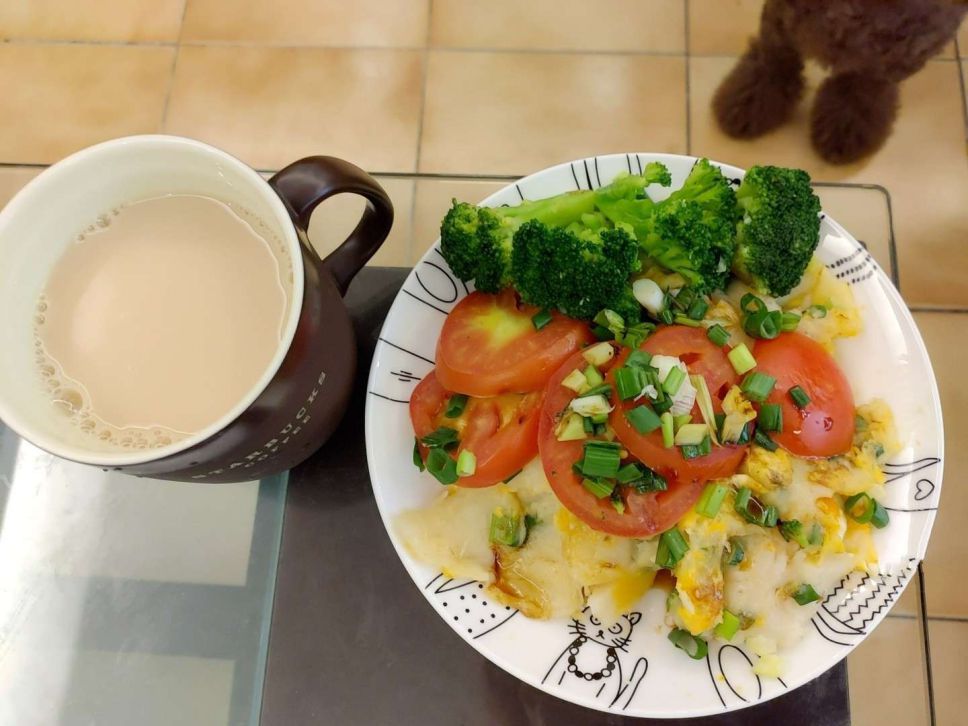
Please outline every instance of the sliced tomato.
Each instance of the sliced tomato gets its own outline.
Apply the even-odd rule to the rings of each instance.
[[[456,418],[449,418],[444,415],[451,394],[440,384],[433,370],[414,389],[410,402],[410,413],[415,434],[419,439],[444,425],[458,430],[460,445],[449,454],[455,459],[463,449],[473,452],[478,463],[474,475],[459,478],[457,484],[466,487],[486,487],[506,480],[517,472],[537,454],[537,434],[542,393],[538,392],[526,394],[508,394],[486,398],[469,398],[462,414]],[[426,460],[427,450],[421,445],[421,455]]]
[[[598,499],[582,485],[581,477],[572,470],[572,465],[583,457],[583,441],[560,442],[556,439],[555,428],[560,414],[574,397],[574,393],[560,384],[570,372],[587,365],[579,352],[567,360],[549,380],[541,412],[538,442],[544,471],[554,492],[564,507],[594,529],[625,537],[648,537],[672,527],[697,500],[704,485],[699,480],[670,478],[668,491],[640,494],[624,487],[622,494],[626,509],[622,514],[617,511],[608,498]]]
[[[437,376],[441,384],[448,390],[481,397],[541,390],[553,372],[574,352],[594,339],[589,328],[585,323],[554,313],[550,322],[539,330],[535,329],[531,318],[539,312],[538,308],[522,304],[512,290],[507,289],[497,295],[475,292],[463,299],[447,316],[438,343],[436,356]]]
[[[855,427],[855,407],[851,388],[843,372],[829,353],[819,343],[799,333],[786,333],[772,340],[758,342],[754,350],[758,370],[767,373],[776,379],[776,385],[768,398],[769,402],[780,404],[782,408],[783,430],[770,436],[791,453],[801,456],[826,457],[844,453],[851,448]],[[799,385],[810,398],[810,403],[802,411],[795,406],[788,393],[790,388]]]
[[[620,441],[635,457],[670,480],[695,482],[701,484],[711,479],[730,476],[738,469],[745,452],[745,446],[714,446],[709,455],[686,460],[677,446],[665,448],[660,430],[641,435],[628,421],[624,413],[642,404],[633,400],[618,402],[610,417],[610,423]],[[722,348],[712,343],[702,329],[679,326],[668,326],[660,329],[643,343],[641,349],[653,354],[676,356],[685,363],[690,373],[705,377],[714,408],[718,412],[722,410],[722,402],[730,387],[738,383],[739,379]],[[627,349],[616,359],[616,367],[623,364],[628,355]],[[697,404],[693,410],[694,420],[701,420]]]

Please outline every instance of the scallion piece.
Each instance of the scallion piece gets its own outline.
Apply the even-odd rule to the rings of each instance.
[[[665,478],[653,471],[647,469],[642,478],[632,482],[631,485],[638,493],[642,494],[661,491],[666,491],[668,488],[668,484]]]
[[[616,486],[612,491],[610,496],[610,500],[613,507],[619,514],[624,514],[626,508],[624,500],[621,497],[621,490]]]
[[[418,469],[418,470],[422,472],[426,469],[419,447],[419,441],[415,436],[412,458],[414,464]]]
[[[805,409],[810,402],[810,398],[803,388],[798,385],[792,387],[788,390],[788,394],[796,406],[800,409]]]
[[[489,542],[510,547],[519,547],[524,543],[527,533],[527,526],[522,526],[523,522],[519,516],[505,514],[499,509],[491,513],[489,532]]]
[[[876,528],[881,529],[885,527],[889,524],[889,514],[885,507],[879,502],[875,500],[875,506],[873,515],[871,518],[870,523]]]
[[[763,509],[762,526],[769,528],[776,526],[778,519],[778,509],[773,505],[768,505]]]
[[[612,478],[616,476],[620,467],[620,454],[618,449],[611,449],[591,445],[599,442],[586,442],[584,449],[584,456],[581,467],[584,476],[592,478],[599,477]]]
[[[583,429],[584,433],[589,434],[594,434],[594,423],[590,417],[586,416],[582,416],[582,421]]]
[[[661,417],[656,414],[654,410],[645,405],[640,405],[624,413],[625,417],[637,432],[643,435],[651,433],[663,425]]]
[[[760,403],[764,402],[774,388],[776,381],[774,377],[760,371],[753,371],[746,375],[741,384],[741,390],[748,399],[755,402]]]
[[[616,478],[619,483],[627,484],[637,480],[643,478],[644,474],[642,467],[635,463],[629,463],[619,469],[616,475]]]
[[[783,312],[781,318],[781,330],[784,332],[792,332],[796,330],[801,319],[799,314],[792,312]]]
[[[800,585],[792,594],[793,599],[800,605],[803,606],[821,599],[819,594],[815,590],[812,585],[804,583]]]
[[[679,446],[693,445],[698,446],[708,434],[708,426],[703,423],[697,423],[693,424],[689,423],[679,427],[675,435],[675,444]]]
[[[660,414],[669,412],[673,405],[673,401],[671,397],[663,394],[661,397],[656,399],[652,402],[652,406],[655,411]],[[661,387],[657,389],[661,394]]]
[[[667,374],[665,379],[662,383],[662,388],[665,393],[672,397],[676,395],[681,387],[687,376],[686,372],[677,366],[670,369]]]
[[[725,328],[718,324],[715,324],[707,329],[707,337],[717,346],[722,347],[726,345],[730,338],[730,334]]]
[[[757,419],[759,427],[764,431],[773,432],[781,432],[783,427],[782,414],[782,409],[779,404],[769,403],[762,403]]]
[[[532,316],[532,322],[535,329],[539,331],[552,321],[552,313],[545,309]]]
[[[443,448],[430,448],[426,461],[426,469],[442,484],[447,485],[454,484],[459,478],[457,473],[456,462]]]
[[[679,314],[674,316],[674,322],[677,324],[696,328],[700,327],[700,321],[681,314]]]
[[[586,490],[593,494],[596,498],[601,499],[609,496],[614,488],[614,483],[608,480],[584,478],[582,484]]]
[[[608,419],[608,413],[599,413],[598,414],[594,414],[590,417],[593,424],[603,424],[607,423]]]
[[[757,428],[754,434],[753,439],[756,444],[765,449],[772,452],[777,450],[778,446],[768,434],[758,428]],[[740,443],[746,443],[741,441]]]
[[[691,423],[692,419],[691,414],[686,413],[688,414],[676,415],[673,416],[674,425],[674,429],[677,431],[684,425]]]
[[[660,421],[662,432],[663,444],[665,448],[671,448],[674,444],[674,419],[672,415],[669,411],[664,411],[660,417]]]
[[[702,456],[699,445],[688,444],[680,446],[680,452],[685,460],[690,460]]]
[[[615,370],[615,385],[617,394],[620,400],[626,400],[634,398],[640,394],[645,384],[643,370],[637,367],[624,366]]]
[[[822,318],[826,317],[828,310],[827,306],[821,305],[812,305],[807,308],[805,312],[815,318]]]
[[[695,321],[701,321],[707,312],[709,306],[707,301],[701,297],[697,297],[688,308],[687,317]]]
[[[467,477],[473,475],[476,471],[477,461],[476,456],[472,451],[465,449],[459,453],[456,463],[456,470],[459,477]]]
[[[655,329],[654,323],[643,322],[628,327],[623,335],[621,336],[620,341],[623,345],[634,350],[638,348],[648,337]]]
[[[695,507],[697,513],[708,518],[714,518],[717,514],[730,488],[724,484],[716,483],[714,484],[708,484],[703,491]]]
[[[591,396],[603,396],[608,399],[612,393],[612,388],[610,384],[603,382],[591,388],[582,394],[582,397]],[[593,368],[592,370],[598,370]],[[586,379],[587,377],[587,371],[586,373]]]
[[[777,509],[771,505],[765,506],[754,497],[750,488],[742,487],[737,490],[734,502],[734,508],[748,523],[766,527],[775,526],[777,519]]]
[[[648,352],[640,350],[633,350],[626,359],[625,366],[632,367],[646,368],[650,365],[652,357]]]
[[[449,449],[455,446],[459,443],[458,431],[450,427],[441,426],[434,431],[422,437],[420,441],[423,445],[430,449]]]
[[[732,366],[738,375],[742,375],[750,371],[756,367],[756,361],[752,354],[749,350],[745,343],[741,343],[729,351],[727,356]]]
[[[682,650],[693,659],[698,660],[705,658],[708,652],[708,644],[704,639],[693,635],[686,630],[678,628],[674,628],[668,635],[668,639],[678,648]]]
[[[595,366],[588,365],[583,372],[583,376],[590,390],[600,386],[604,383],[605,379]]]
[[[786,541],[793,541],[805,548],[809,546],[809,541],[802,524],[799,520],[792,519],[781,522],[779,526],[779,530],[781,534]]]
[[[662,533],[660,536],[655,562],[658,567],[670,569],[682,559],[688,549],[688,544],[682,534],[677,527],[673,528]]]
[[[866,492],[861,492],[850,497],[845,500],[844,507],[845,511],[855,522],[863,524],[870,522],[873,517],[876,506],[875,501]]]
[[[615,350],[611,343],[601,342],[586,348],[582,352],[583,358],[590,364],[594,366],[603,366],[614,358]]]
[[[738,632],[741,622],[739,618],[728,610],[724,610],[721,623],[716,626],[714,630],[714,634],[721,639],[728,641]]]
[[[666,308],[661,311],[658,316],[659,320],[666,325],[670,325],[675,321],[675,316],[671,309]]]
[[[811,527],[810,533],[808,537],[808,544],[811,546],[817,546],[822,545],[824,538],[824,530],[822,526],[819,522],[814,522]]]
[[[730,566],[737,566],[742,562],[745,556],[745,549],[740,538],[736,537],[729,538],[730,552],[726,564]]]
[[[740,308],[743,313],[753,313],[767,311],[767,307],[763,300],[752,293],[745,293],[740,301]]]
[[[462,414],[466,406],[469,396],[462,394],[452,394],[448,400],[447,406],[443,415],[448,418],[457,418]]]
[[[698,456],[705,456],[710,454],[712,450],[712,444],[711,439],[708,433],[703,439],[698,446]],[[708,425],[707,430],[708,432]]]
[[[603,342],[613,340],[615,335],[606,327],[598,325],[594,325],[592,328],[592,332],[596,339]]]

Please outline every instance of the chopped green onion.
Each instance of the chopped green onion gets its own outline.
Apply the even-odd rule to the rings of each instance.
[[[660,312],[658,317],[661,322],[667,325],[670,325],[675,321],[675,316],[671,309],[666,308]]]
[[[752,293],[745,293],[741,299],[740,304],[741,311],[744,313],[754,313],[768,310],[763,300]]]
[[[728,641],[737,633],[740,627],[740,619],[728,610],[723,610],[722,622],[717,625],[714,630],[714,634],[721,639]]]
[[[804,409],[810,403],[810,399],[807,393],[799,385],[791,387],[788,391],[788,394],[796,406],[800,409]]]
[[[801,584],[792,594],[793,599],[801,606],[820,600],[820,596],[810,584]]]
[[[741,384],[741,389],[745,396],[750,400],[759,403],[764,402],[774,388],[776,381],[774,377],[760,371],[754,371],[747,374]]]
[[[679,427],[675,434],[675,438],[674,442],[677,446],[694,445],[699,445],[708,434],[708,426],[703,423],[689,423]]]
[[[776,526],[778,519],[778,509],[773,505],[767,505],[764,509],[762,526],[769,528]]]
[[[651,470],[647,470],[642,478],[631,483],[631,485],[638,493],[642,494],[667,490],[668,486],[666,479],[659,474]]]
[[[601,342],[586,348],[582,351],[583,358],[590,364],[594,366],[602,366],[611,361],[614,356],[615,349],[609,342]]]
[[[635,463],[629,463],[619,469],[616,475],[616,478],[619,483],[626,484],[633,482],[644,477],[645,473],[639,465]]]
[[[671,304],[678,309],[684,311],[688,309],[697,298],[696,292],[692,289],[687,287],[680,290],[675,296],[670,298]]]
[[[605,424],[608,420],[608,413],[601,413],[599,414],[594,414],[590,417],[593,424]]]
[[[530,530],[542,523],[542,520],[537,515],[527,514],[526,513],[525,520],[526,529]]]
[[[412,458],[414,464],[418,469],[418,470],[422,472],[426,469],[419,447],[419,441],[415,436]]]
[[[660,534],[658,547],[655,561],[656,565],[662,568],[672,569],[682,558],[688,549],[688,544],[682,534],[676,526]]]
[[[676,415],[673,416],[674,425],[674,429],[677,431],[684,425],[691,423],[692,419],[691,414],[686,413],[688,414]]]
[[[872,442],[872,452],[874,457],[878,459],[883,456],[885,452],[884,447],[881,443],[877,442]]]
[[[624,413],[628,421],[638,433],[643,435],[648,434],[662,426],[662,420],[652,409],[645,405],[640,405]]]
[[[875,507],[873,515],[870,522],[875,528],[881,529],[885,527],[889,524],[889,515],[885,507],[879,502],[875,500]]]
[[[594,325],[592,328],[592,332],[599,341],[609,341],[614,339],[614,334],[606,327],[598,325]]]
[[[721,438],[722,436],[722,431],[724,423],[725,423],[726,415],[725,413],[716,413],[714,416],[715,425],[718,433]]]
[[[457,418],[462,414],[468,401],[469,396],[462,394],[452,394],[448,400],[447,406],[443,415],[448,418]]]
[[[589,389],[593,389],[602,385],[605,380],[603,376],[595,366],[589,365],[583,372],[583,376],[588,385]]]
[[[768,403],[762,403],[757,419],[759,427],[764,431],[773,432],[781,432],[783,427],[782,414],[782,409],[780,404]]]
[[[589,389],[581,395],[582,397],[593,396],[603,396],[606,398],[610,397],[612,393],[612,388],[610,384],[604,382]]]
[[[572,400],[569,405],[569,408],[583,416],[591,416],[602,413],[608,414],[612,408],[606,396],[599,393],[593,393],[589,392]],[[610,387],[607,392],[610,393]]]
[[[801,319],[799,314],[792,312],[783,312],[781,318],[781,330],[784,332],[792,332],[796,330]]]
[[[685,460],[690,460],[702,456],[699,445],[689,444],[680,446],[680,452]]]
[[[629,367],[639,367],[644,368],[650,365],[652,357],[648,352],[640,350],[633,350],[626,360],[625,365]]]
[[[746,373],[756,367],[756,361],[752,354],[749,350],[745,343],[740,343],[728,352],[727,356],[732,366],[738,375]]]
[[[715,415],[711,396],[704,376],[700,375],[690,375],[690,380],[696,391],[696,402],[703,420],[706,425],[713,443],[719,444],[718,430],[716,424]]]
[[[477,463],[476,456],[472,451],[465,449],[459,453],[456,463],[456,470],[459,477],[467,477],[473,475],[476,471]]]
[[[823,318],[827,316],[828,307],[823,305],[812,305],[807,308],[805,312],[815,318]]]
[[[715,324],[707,329],[707,337],[717,346],[722,347],[726,345],[730,338],[730,334],[725,328],[718,324]]]
[[[582,418],[583,429],[586,434],[594,434],[594,423],[590,417],[584,416]]]
[[[757,428],[754,434],[753,440],[754,440],[756,444],[765,449],[772,452],[777,450],[778,446],[768,434]]]
[[[540,331],[544,327],[549,324],[552,320],[551,312],[545,309],[532,316],[532,322],[535,329]]]
[[[568,412],[562,419],[557,426],[555,430],[555,436],[557,441],[572,441],[585,439],[588,433],[585,424],[585,418],[573,412]]]
[[[855,414],[855,429],[859,431],[863,431],[867,430],[868,426],[868,422],[864,417],[859,414]]]
[[[680,314],[674,316],[674,322],[677,324],[696,328],[700,327],[700,321]]]
[[[614,483],[607,480],[584,478],[582,481],[583,487],[597,498],[601,499],[609,496],[614,488]]]
[[[743,427],[735,443],[739,445],[744,445],[750,442],[753,437],[752,433],[754,428],[753,422],[749,420]],[[771,439],[768,443],[772,443]],[[769,450],[775,450],[774,448]]]
[[[433,448],[429,450],[426,462],[426,467],[428,471],[444,485],[453,484],[459,479],[456,466],[456,461],[441,448]]]
[[[614,311],[609,309],[603,309],[593,318],[593,322],[608,329],[612,332],[616,339],[625,331],[626,325],[625,321],[621,315]]]
[[[668,639],[678,648],[682,650],[693,659],[698,660],[705,658],[708,652],[708,644],[704,639],[693,635],[686,630],[678,628],[674,628],[668,635]]]
[[[654,323],[643,322],[628,327],[619,341],[628,348],[637,349],[655,329]]]
[[[671,397],[663,395],[662,397],[657,399],[652,402],[652,406],[655,411],[660,414],[667,412],[672,408],[673,402]],[[661,387],[657,390],[661,393]]]
[[[824,540],[824,530],[821,524],[817,522],[814,522],[808,537],[808,544],[811,546],[818,546],[822,544]]]
[[[749,523],[765,527],[771,527],[776,525],[778,513],[773,505],[764,506],[759,500],[752,496],[751,490],[747,487],[741,487],[736,493],[734,504],[735,510]]]
[[[582,394],[588,390],[589,386],[586,377],[578,368],[572,371],[562,380],[561,385],[578,394]]]
[[[665,379],[662,384],[662,388],[664,392],[673,397],[677,394],[687,376],[686,372],[677,366],[670,369],[667,374]]]
[[[611,493],[610,500],[613,507],[619,514],[624,514],[626,509],[624,501],[621,497],[621,493],[618,487],[615,487]]]
[[[861,492],[850,497],[845,500],[844,507],[845,511],[855,522],[863,524],[870,522],[874,514],[876,507],[875,501],[866,492]]]
[[[726,564],[730,566],[735,566],[741,563],[745,556],[745,549],[740,538],[736,537],[729,538],[730,550],[730,554]]]
[[[805,532],[804,532],[802,523],[797,519],[782,521],[779,526],[780,533],[786,541],[794,541],[805,549],[810,544]]]
[[[618,449],[611,449],[591,445],[604,442],[586,442],[584,449],[584,457],[581,464],[582,473],[587,477],[601,477],[612,478],[616,476],[620,467],[620,454]]]
[[[626,400],[634,398],[640,394],[645,384],[643,369],[636,367],[623,366],[615,371],[615,384],[617,394],[620,400]]]
[[[489,532],[489,541],[496,544],[512,547],[519,547],[524,543],[527,533],[527,527],[519,516],[505,514],[499,509],[491,513]]]
[[[701,321],[707,312],[709,305],[703,298],[697,297],[693,303],[688,307],[687,316],[694,321]]]
[[[671,448],[674,444],[674,419],[671,413],[666,411],[661,414],[660,419],[663,441],[664,448]]]
[[[429,434],[423,436],[420,440],[423,445],[430,449],[436,449],[440,448],[447,449],[451,448],[459,443],[458,431],[449,427],[441,426]]]
[[[717,514],[729,490],[727,485],[719,483],[707,485],[700,497],[695,508],[697,513],[708,518],[714,518]]]
[[[605,435],[607,428],[606,424],[594,424],[594,435],[598,436]]]

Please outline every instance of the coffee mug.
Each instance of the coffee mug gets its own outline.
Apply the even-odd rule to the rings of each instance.
[[[310,456],[334,432],[348,404],[357,362],[353,329],[342,298],[355,274],[380,247],[393,224],[393,205],[379,184],[359,168],[335,157],[315,156],[294,162],[266,181],[256,171],[225,152],[195,140],[175,136],[153,135],[121,138],[80,151],[45,170],[21,190],[0,213],[0,419],[24,439],[59,457],[133,475],[183,481],[229,482],[257,479],[290,469]],[[200,432],[162,448],[132,451],[100,451],[94,439],[51,411],[50,397],[37,382],[33,326],[36,304],[52,269],[78,232],[101,212],[131,202],[170,194],[191,194],[209,197],[243,208],[260,218],[283,243],[293,265],[292,300],[274,358],[258,382],[220,419]],[[340,192],[356,194],[367,200],[362,218],[350,236],[323,260],[319,257],[306,237],[310,216],[319,203]]]

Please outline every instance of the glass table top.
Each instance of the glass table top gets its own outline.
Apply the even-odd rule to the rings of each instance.
[[[130,724],[135,713],[139,724],[258,724],[285,503],[287,477],[231,485],[183,484],[135,478],[61,461],[22,441],[0,424],[0,724]],[[853,720],[864,724],[865,702],[896,698],[898,723],[932,723],[922,580],[920,572],[885,621],[847,658]],[[395,227],[373,265],[411,267],[436,236],[438,222],[453,197],[477,201],[513,178],[403,175],[378,175],[398,209]],[[889,195],[881,187],[817,184],[824,209],[860,239],[897,283]],[[358,198],[338,197],[320,207],[313,219],[309,234],[324,255],[353,228],[363,203]],[[0,167],[0,206],[42,168]],[[888,682],[904,682],[904,688],[885,693]],[[361,361],[359,375],[364,375],[369,362]]]

